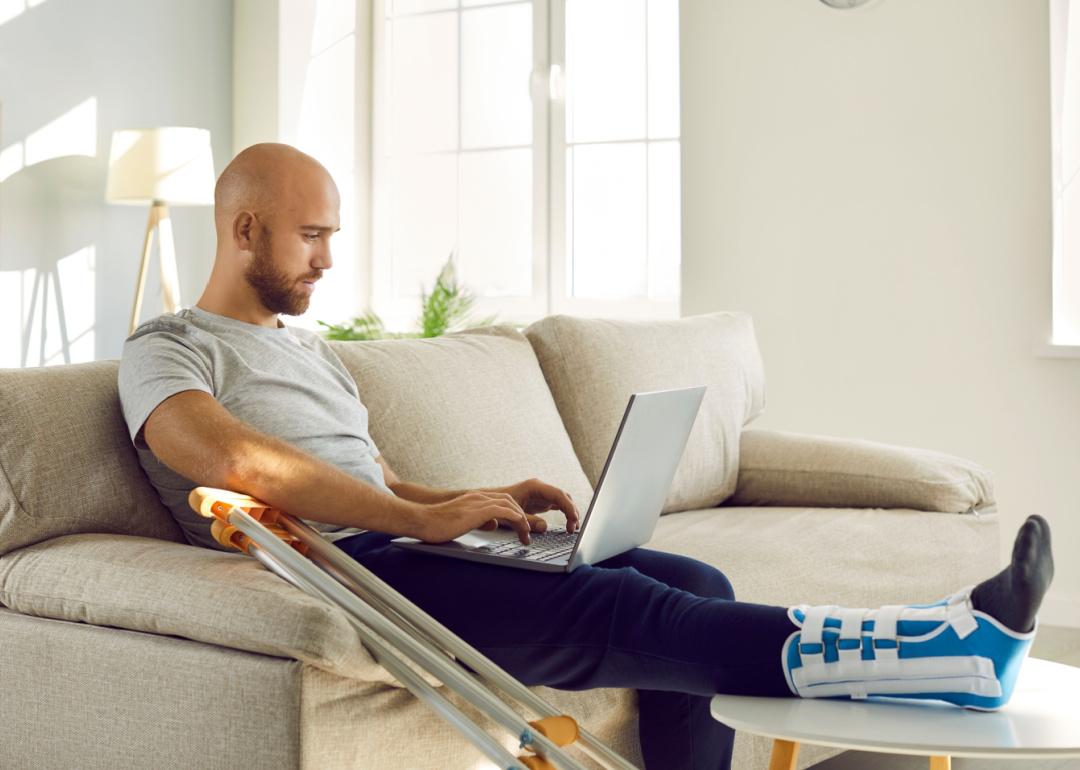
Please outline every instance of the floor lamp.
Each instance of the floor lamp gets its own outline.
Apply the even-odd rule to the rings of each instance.
[[[147,129],[129,129],[114,131],[112,138],[106,196],[106,200],[112,203],[140,205],[150,204],[129,330],[129,334],[134,332],[139,320],[147,272],[155,230],[158,234],[163,312],[172,313],[179,309],[179,287],[169,205],[209,205],[213,203],[214,173],[209,130],[184,127],[162,127]]]

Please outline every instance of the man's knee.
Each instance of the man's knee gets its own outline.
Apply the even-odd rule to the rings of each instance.
[[[706,589],[708,594],[698,594],[715,598],[729,600],[735,600],[735,595],[734,588],[725,574],[719,570],[714,568],[710,568]]]
[[[682,587],[690,592],[702,597],[730,600],[734,600],[735,596],[732,584],[724,573],[711,565],[695,560],[689,578]]]

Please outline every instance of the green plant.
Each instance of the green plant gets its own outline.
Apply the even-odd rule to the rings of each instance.
[[[323,333],[328,340],[364,340],[415,337],[429,338],[475,326],[485,326],[494,324],[497,316],[493,315],[472,323],[467,318],[477,298],[456,277],[452,252],[436,278],[430,295],[421,288],[421,311],[417,322],[420,328],[419,332],[387,332],[382,320],[375,312],[370,310],[341,324],[332,324],[321,321],[316,322],[327,328]]]
[[[484,326],[493,324],[496,316],[490,316],[476,323],[468,324],[468,315],[477,298],[468,289],[458,282],[451,254],[436,278],[435,283],[430,294],[426,294],[421,287],[421,312],[418,322],[420,326],[420,337],[427,338],[439,336],[448,332],[458,331],[468,326]]]
[[[325,327],[324,336],[331,340],[367,340],[384,338],[387,334],[383,322],[379,316],[372,311],[367,312],[341,324],[330,324],[320,320],[316,322]]]

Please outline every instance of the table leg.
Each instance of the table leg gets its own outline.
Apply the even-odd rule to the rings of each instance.
[[[930,770],[951,770],[951,757],[947,756],[930,756]]]
[[[777,739],[774,740],[770,763],[769,770],[795,770],[797,762],[799,746],[798,742]]]

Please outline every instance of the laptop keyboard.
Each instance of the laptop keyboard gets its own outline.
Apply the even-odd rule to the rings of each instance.
[[[563,529],[554,529],[541,533],[530,533],[531,542],[527,545],[521,543],[516,537],[503,543],[499,543],[477,547],[475,551],[487,554],[543,561],[554,561],[563,559],[571,553],[578,537],[578,533],[570,533]]]

